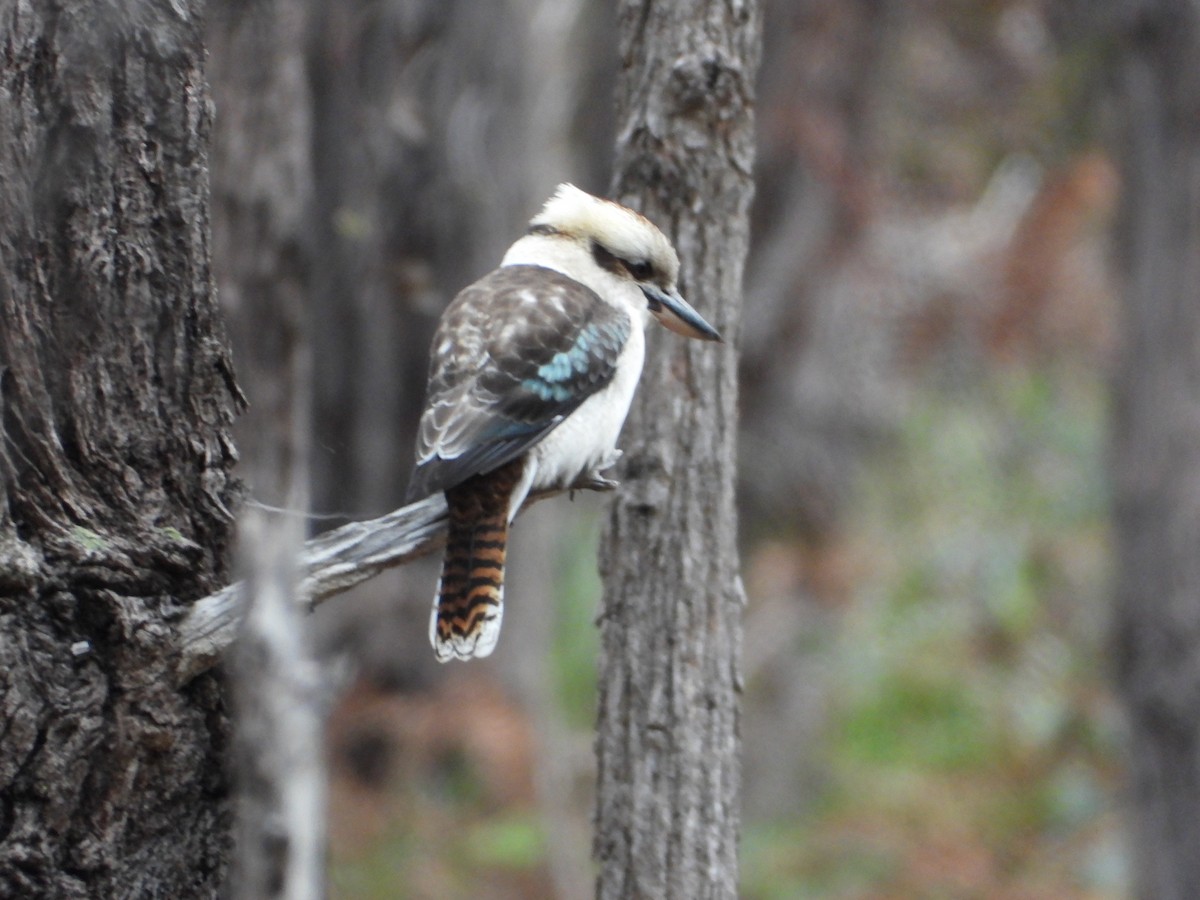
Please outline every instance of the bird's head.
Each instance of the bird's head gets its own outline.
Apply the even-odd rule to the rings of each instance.
[[[668,329],[690,338],[719,341],[720,334],[682,298],[676,286],[679,270],[678,256],[667,237],[645,217],[617,203],[596,197],[568,184],[562,184],[530,223],[529,237],[540,236],[569,243],[586,265],[590,264],[624,287],[636,287],[649,313]],[[564,270],[566,274],[577,278],[586,273]],[[625,290],[626,296],[639,296]]]

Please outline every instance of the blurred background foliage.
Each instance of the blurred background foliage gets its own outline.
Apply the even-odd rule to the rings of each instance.
[[[1120,817],[1123,733],[1105,664],[1111,572],[1105,430],[1116,311],[1107,242],[1118,185],[1114,165],[1097,143],[1093,91],[1104,49],[1055,39],[1052,0],[768,0],[765,56],[760,80],[758,197],[742,334],[741,547],[746,581],[744,891],[746,898],[865,897],[1114,898],[1129,895],[1131,872]],[[611,92],[617,62],[612,8],[599,0],[408,0],[278,1],[304,38],[286,46],[232,0],[212,4],[215,232],[246,211],[237,144],[249,140],[260,158],[280,150],[236,114],[248,88],[232,77],[247,40],[263,42],[302,78],[278,112],[304,151],[288,156],[304,211],[288,257],[305,299],[289,321],[311,342],[315,390],[314,510],[351,518],[380,514],[402,503],[432,326],[454,292],[490,268],[559,180],[604,193],[612,151]],[[317,616],[321,649],[351,674],[330,725],[334,898],[513,898],[591,895],[589,820],[599,589],[595,558],[603,501],[544,503],[521,518],[513,544],[504,640],[490,661],[438,668],[425,641],[435,569],[419,565],[374,581]],[[256,408],[269,407],[271,372],[244,374],[270,355],[262,308],[219,252],[214,262],[252,409],[242,424],[243,453],[255,454]]]

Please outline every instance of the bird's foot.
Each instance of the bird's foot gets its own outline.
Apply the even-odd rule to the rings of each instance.
[[[616,480],[606,478],[594,471],[584,475],[577,479],[570,489],[571,493],[577,490],[587,490],[605,492],[614,491],[621,483]]]
[[[591,470],[582,474],[572,485],[569,492],[572,498],[576,490],[588,490],[604,492],[614,491],[620,485],[619,481],[605,477],[602,473],[616,464],[622,456],[622,451],[614,450]]]

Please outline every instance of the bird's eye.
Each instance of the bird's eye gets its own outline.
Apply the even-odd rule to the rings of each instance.
[[[629,273],[635,280],[642,281],[650,280],[654,273],[653,266],[649,263],[645,261],[625,262]]]

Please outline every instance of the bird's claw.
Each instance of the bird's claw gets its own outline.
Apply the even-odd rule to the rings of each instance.
[[[619,481],[605,477],[601,473],[615,465],[621,457],[622,451],[614,450],[603,459],[599,464],[589,471],[582,474],[571,487],[570,492],[572,498],[575,490],[587,490],[603,492],[611,492],[621,485]]]
[[[582,489],[605,492],[612,491],[619,487],[620,482],[614,479],[609,479],[602,476],[596,472],[592,472],[582,477],[574,484],[573,489]]]

